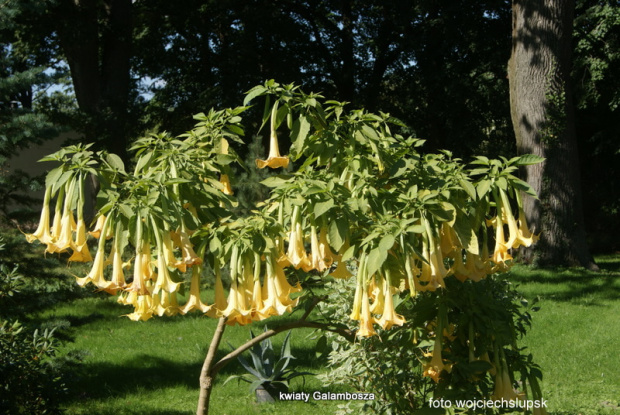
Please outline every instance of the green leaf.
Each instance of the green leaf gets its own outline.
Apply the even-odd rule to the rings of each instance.
[[[328,199],[327,201],[321,202],[316,203],[314,207],[314,215],[315,219],[319,218],[319,217],[330,209],[334,206],[334,202],[333,199]]]
[[[110,153],[106,155],[106,160],[110,166],[117,170],[124,173],[125,172],[125,168],[124,164],[122,160],[118,155],[111,153]]]
[[[59,179],[63,173],[62,165],[48,172],[45,180],[45,184],[48,188],[54,185]]]
[[[282,106],[278,108],[276,115],[275,124],[275,128],[278,128],[286,117],[289,111],[289,107],[286,105],[282,105]]]
[[[362,130],[365,136],[372,140],[378,141],[379,139],[379,135],[378,135],[376,130],[368,125],[364,124],[362,127]]]
[[[532,165],[537,164],[542,162],[546,159],[533,154],[527,154],[521,156],[516,163],[517,166],[521,166]]]
[[[394,246],[395,240],[394,236],[390,235],[386,235],[380,240],[379,244],[379,248],[383,251],[385,251],[387,256],[387,252]]]
[[[329,228],[328,233],[330,245],[338,252],[346,240],[346,238],[348,231],[348,224],[346,220],[342,219],[341,220],[331,221]]]
[[[260,182],[262,184],[268,187],[274,188],[277,187],[281,186],[292,181],[294,179],[291,177],[289,177],[281,175],[277,175],[268,178]]]
[[[368,275],[371,276],[377,271],[378,271],[383,264],[387,258],[387,250],[384,250],[379,247],[376,247],[369,252],[367,264]]]
[[[144,152],[139,158],[137,162],[134,170],[135,172],[139,172],[148,164],[151,159],[153,155],[153,152]]]
[[[477,184],[476,189],[477,194],[479,199],[481,199],[487,194],[489,190],[491,185],[491,181],[489,180],[482,180]]]
[[[460,178],[459,183],[461,186],[465,191],[472,199],[476,199],[476,190],[474,186],[471,182],[468,181]]]
[[[299,155],[302,153],[304,143],[307,136],[310,130],[311,124],[305,116],[301,116],[294,122],[292,134],[293,146],[296,154]]]
[[[511,178],[510,182],[512,186],[516,189],[520,190],[531,196],[535,198],[538,198],[538,196],[532,187],[527,183],[517,178]]]
[[[250,101],[256,97],[260,96],[262,94],[267,90],[264,86],[260,85],[259,85],[252,88],[246,93],[246,97],[244,98],[243,105],[246,106]]]

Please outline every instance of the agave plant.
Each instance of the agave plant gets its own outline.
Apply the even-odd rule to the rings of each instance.
[[[291,354],[290,341],[290,330],[286,336],[281,348],[280,356],[276,359],[274,350],[270,337],[253,346],[249,351],[252,363],[251,364],[242,356],[238,356],[238,360],[248,373],[241,375],[234,375],[229,377],[225,383],[233,379],[242,380],[250,384],[249,389],[251,393],[255,393],[259,402],[266,401],[273,402],[275,396],[276,400],[280,392],[287,392],[289,388],[291,380],[297,377],[307,375],[313,375],[309,372],[298,372],[295,368],[289,367],[291,360],[296,358]],[[250,331],[252,339],[256,336]]]

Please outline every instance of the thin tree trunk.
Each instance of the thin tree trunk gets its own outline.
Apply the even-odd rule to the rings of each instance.
[[[200,376],[200,392],[197,410],[197,415],[208,415],[209,409],[210,396],[212,389],[215,376],[215,373],[212,373],[212,369],[216,353],[222,338],[226,325],[226,317],[219,318],[219,320],[210,345],[207,355],[203,364]]]
[[[522,154],[531,153],[545,158],[545,162],[524,168],[525,178],[539,195],[539,200],[524,198],[524,208],[529,222],[541,235],[540,243],[524,254],[524,260],[541,265],[579,265],[592,269],[597,268],[588,249],[583,218],[578,154],[575,132],[572,90],[569,76],[572,60],[572,27],[575,4],[574,0],[513,0],[513,37],[512,54],[508,66],[511,112],[518,150]]]

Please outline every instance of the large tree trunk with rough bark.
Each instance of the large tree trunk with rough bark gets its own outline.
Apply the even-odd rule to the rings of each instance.
[[[60,44],[70,68],[78,106],[85,116],[84,130],[87,140],[96,141],[99,147],[115,153],[125,159],[127,155],[128,135],[127,129],[130,82],[130,65],[132,38],[131,0],[60,0],[52,10],[51,18],[54,20]]]
[[[570,71],[572,59],[572,34],[575,0],[513,0],[512,7],[513,16],[512,53],[508,67],[510,88],[511,114],[519,152],[535,154],[545,158],[543,163],[524,168],[524,177],[539,195],[539,200],[525,198],[524,208],[529,222],[541,235],[540,242],[524,254],[524,260],[540,265],[580,265],[592,269],[596,268],[587,246],[582,207],[578,153],[575,133],[572,91],[570,80]]]

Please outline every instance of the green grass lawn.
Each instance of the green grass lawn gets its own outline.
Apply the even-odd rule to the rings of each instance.
[[[528,346],[544,373],[542,387],[551,409],[550,414],[561,415],[620,414],[620,303],[620,256],[607,256],[596,258],[602,272],[595,273],[580,269],[537,270],[522,266],[513,267],[511,278],[528,299],[540,296],[540,312],[534,313],[532,328],[522,343]]]
[[[132,414],[169,415],[194,413],[198,396],[198,376],[216,321],[199,315],[178,316],[171,318],[154,318],[146,322],[133,322],[121,316],[132,310],[115,303],[114,298],[96,296],[58,304],[36,316],[42,320],[69,321],[71,327],[63,332],[72,340],[64,345],[63,353],[82,350],[85,354],[78,381],[71,385],[72,398],[65,406],[66,414]],[[537,270],[517,265],[508,276],[530,300],[540,296],[540,311],[534,313],[532,329],[522,343],[528,347],[544,371],[543,392],[550,406],[549,415],[569,415],[620,414],[620,354],[618,350],[620,335],[620,256],[597,258],[603,271],[594,273],[579,269]],[[257,405],[246,384],[232,381],[222,385],[227,376],[244,373],[238,362],[233,362],[221,372],[214,389],[211,401],[211,413],[219,415],[274,414],[334,414],[343,402],[279,402],[275,404]],[[312,330],[294,330],[291,339],[298,370],[317,373],[325,370],[322,362],[315,357]],[[237,346],[249,339],[249,327],[228,327],[223,340]],[[306,376],[304,384],[299,378],[292,390],[310,392],[324,389],[314,376]],[[273,338],[277,352],[284,335]],[[219,356],[228,352],[228,345],[222,344]],[[260,323],[253,326],[255,333],[263,330]]]

